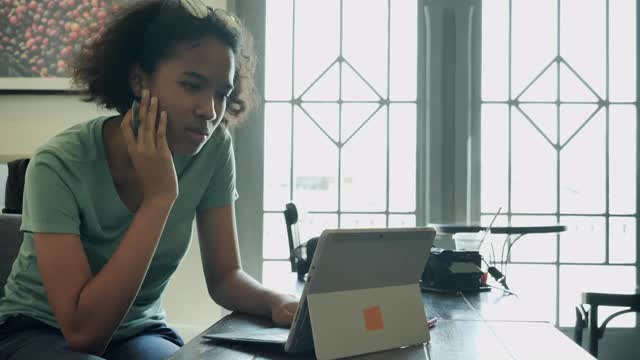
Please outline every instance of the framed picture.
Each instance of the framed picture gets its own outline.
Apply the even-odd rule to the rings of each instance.
[[[46,92],[50,93],[80,91],[72,90],[68,61],[80,50],[82,45],[101,32],[108,18],[127,4],[134,0],[0,0],[0,92],[5,93],[36,92]],[[227,0],[196,0],[213,7],[226,7]]]
[[[71,91],[71,86],[68,62],[84,43],[103,29],[106,19],[129,0],[0,0],[0,88],[3,92],[24,91]]]

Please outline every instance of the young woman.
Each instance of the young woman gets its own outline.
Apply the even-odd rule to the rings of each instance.
[[[81,51],[74,64],[74,82],[89,89],[87,100],[118,111],[119,116],[101,117],[75,126],[58,135],[36,151],[27,170],[22,223],[24,242],[7,283],[5,296],[0,302],[0,359],[165,359],[184,342],[166,323],[161,303],[162,293],[189,245],[192,220],[196,220],[207,287],[212,300],[228,309],[271,317],[276,324],[289,325],[297,307],[297,299],[265,288],[241,270],[237,241],[234,205],[236,199],[234,157],[229,128],[244,118],[252,104],[254,92],[253,78],[255,60],[245,32],[237,19],[222,10],[212,10],[193,0],[144,0],[119,11],[107,25],[104,32]],[[139,111],[134,114],[130,104],[139,98]],[[139,116],[139,127],[134,124],[134,115]]]

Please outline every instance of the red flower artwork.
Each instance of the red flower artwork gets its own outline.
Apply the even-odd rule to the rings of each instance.
[[[70,76],[68,62],[75,52],[79,51],[83,43],[91,41],[95,37],[100,35],[109,16],[120,9],[122,5],[131,0],[0,0],[0,77],[36,77],[45,78]]]

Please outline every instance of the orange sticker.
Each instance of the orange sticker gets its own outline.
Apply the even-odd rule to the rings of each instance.
[[[380,306],[375,306],[367,308],[363,311],[364,315],[365,323],[367,331],[375,331],[384,329],[384,325],[383,321],[382,312]]]

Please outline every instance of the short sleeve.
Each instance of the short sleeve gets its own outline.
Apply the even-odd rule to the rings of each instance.
[[[21,230],[25,232],[40,233],[62,233],[79,234],[80,220],[78,206],[74,195],[69,186],[64,180],[64,176],[58,168],[59,160],[53,155],[46,153],[39,153],[30,162],[26,172]]]
[[[197,207],[197,210],[203,210],[209,208],[221,207],[233,203],[238,197],[236,186],[235,167],[235,160],[232,140],[231,136],[226,128],[220,128],[222,138],[216,149],[216,159],[213,173],[208,185]]]

